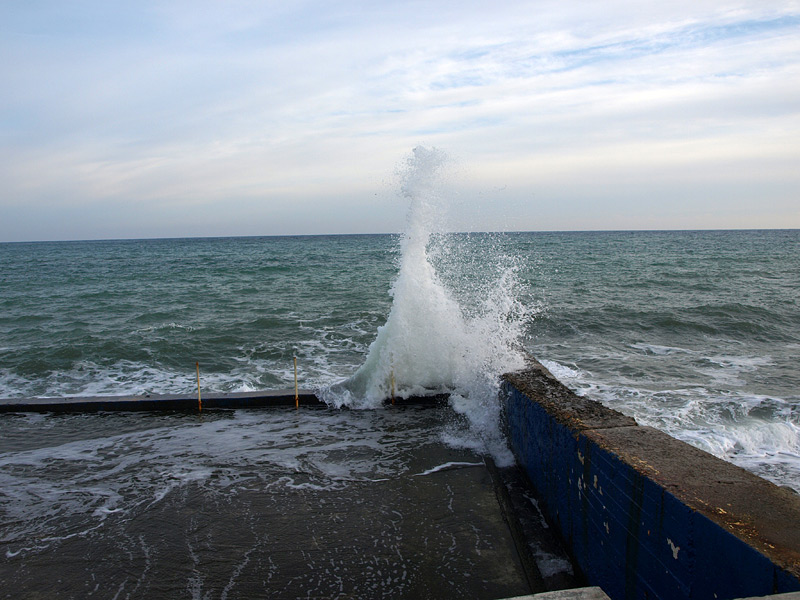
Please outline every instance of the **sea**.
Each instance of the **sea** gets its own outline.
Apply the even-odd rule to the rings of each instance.
[[[499,425],[498,376],[524,365],[525,355],[533,355],[571,389],[781,485],[800,492],[800,230],[539,232],[450,232],[440,218],[447,191],[438,184],[439,156],[420,150],[412,159],[399,196],[410,207],[406,230],[397,234],[0,243],[0,398],[196,393],[198,363],[202,390],[226,392],[293,388],[295,358],[300,387],[315,390],[332,408],[303,420],[295,411],[210,413],[202,422],[182,414],[0,415],[0,542],[8,571],[21,578],[17,561],[41,557],[67,540],[101,535],[111,518],[121,522],[191,486],[201,484],[227,495],[271,470],[286,489],[335,487],[363,479],[390,478],[411,468],[402,460],[403,451],[433,437],[456,450],[494,457],[500,466],[514,463]],[[383,398],[433,392],[450,394],[448,415],[421,429],[412,412],[400,419],[387,413]],[[104,597],[130,597],[137,580],[131,576]],[[204,597],[202,574],[193,571],[186,584],[193,597]],[[78,596],[93,590],[89,574],[81,580]],[[125,548],[140,548],[135,538]]]

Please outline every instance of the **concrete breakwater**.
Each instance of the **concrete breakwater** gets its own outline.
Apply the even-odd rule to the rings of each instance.
[[[3,598],[145,597],[274,598],[465,598],[491,600],[579,585],[569,559],[537,511],[524,478],[516,467],[500,468],[474,450],[445,443],[441,434],[452,429],[457,414],[448,407],[401,406],[380,410],[340,410],[310,407],[294,408],[293,394],[283,394],[283,408],[197,411],[197,407],[142,410],[122,410],[137,399],[112,398],[89,405],[90,398],[60,405],[65,410],[44,415],[0,413],[0,576]],[[113,406],[114,413],[99,410],[103,402]]]
[[[518,461],[540,497],[544,513],[561,534],[590,585],[600,586],[613,600],[656,599],[697,599],[720,600],[800,590],[800,496],[650,427],[638,426],[633,419],[572,392],[534,359],[526,370],[503,375],[502,392],[510,443]]]
[[[800,590],[800,496],[651,428],[638,426],[633,419],[572,392],[534,360],[525,370],[504,375],[501,393],[510,444],[552,528],[559,532],[588,584],[601,587],[612,600],[665,599],[724,600]],[[287,556],[274,570],[288,597],[309,584],[298,579],[307,571],[307,555],[293,556],[297,535],[275,536],[275,529],[295,532],[309,522],[304,548],[315,548],[314,561],[329,561],[347,551],[348,593],[360,593],[379,583],[352,574],[363,572],[370,543],[387,535],[385,529],[399,514],[406,530],[392,532],[403,552],[390,547],[386,564],[411,574],[399,584],[406,593],[394,597],[419,597],[420,591],[438,589],[445,598],[456,589],[483,598],[578,585],[584,578],[547,573],[537,561],[564,556],[536,551],[543,540],[518,528],[522,521],[515,503],[501,499],[509,481],[495,481],[494,469],[483,469],[473,454],[431,444],[409,454],[413,466],[403,479],[378,477],[351,482],[326,481],[321,492],[314,481],[293,482],[279,497],[282,505],[309,507],[298,512],[274,509],[274,484],[288,478],[279,467],[264,490],[243,489],[238,495],[242,505],[226,510],[218,541],[245,552],[225,567],[237,574],[250,559],[251,547],[241,543],[254,533],[234,527],[258,515],[258,557]],[[185,411],[197,410],[197,396],[133,396],[121,397],[25,399],[0,400],[0,412]],[[3,580],[25,590],[54,559],[85,554],[77,539],[27,556],[15,546],[6,551]],[[218,496],[190,486],[181,486],[158,507],[164,522],[184,523],[169,536],[170,543],[190,538],[194,512]],[[203,395],[204,409],[295,405],[295,390]],[[123,520],[113,507],[92,545],[105,549],[122,531],[136,539],[153,535],[154,544],[163,537],[160,526],[150,531],[149,512],[133,522]],[[440,550],[431,551],[426,533],[431,523],[445,523],[437,539],[459,538],[453,552],[453,567],[445,579],[454,585],[438,588]],[[320,551],[318,536],[321,526],[311,507],[323,502],[335,505],[334,521],[323,527],[326,542]],[[128,568],[150,569],[147,555],[109,566],[106,579]],[[184,580],[168,580],[166,571],[151,580],[152,589],[178,589]],[[324,406],[312,392],[297,390],[298,404]],[[397,404],[442,403],[444,396],[399,400]],[[338,590],[336,581],[323,578],[313,584],[326,593]],[[262,590],[258,571],[242,585],[254,593]],[[365,535],[356,552],[346,531],[360,531]],[[224,569],[207,583],[224,587],[229,577]],[[247,481],[256,476],[246,464],[242,475],[222,479]],[[487,524],[476,540],[470,533],[476,521]],[[89,576],[70,579],[68,585],[81,587]],[[373,514],[379,498],[390,498],[385,508]],[[185,504],[187,490],[198,497],[195,504]],[[220,513],[212,514],[208,522],[220,523]],[[464,581],[454,577],[456,571],[469,575]],[[430,559],[432,566],[419,570],[419,564]],[[364,505],[361,511],[351,509],[355,501]],[[453,498],[464,498],[464,504],[453,505]],[[378,411],[383,419],[395,411]]]
[[[145,395],[76,397],[26,398],[0,399],[0,412],[55,412],[146,411],[197,411],[199,407],[198,396],[176,394],[172,395],[149,394]],[[299,389],[297,394],[292,390],[259,391],[253,392],[208,393],[202,395],[202,409],[215,409],[254,408],[289,406],[324,407],[328,406],[311,390]],[[413,396],[406,398],[387,399],[386,404],[409,405],[431,405],[440,404],[446,401],[446,395],[439,394],[427,396]]]

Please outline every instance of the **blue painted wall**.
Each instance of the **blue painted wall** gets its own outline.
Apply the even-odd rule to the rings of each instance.
[[[613,600],[660,599],[722,600],[800,590],[800,580],[777,565],[759,551],[687,505],[620,456],[605,449],[593,439],[595,430],[564,424],[506,380],[503,385],[509,439],[518,460],[541,497],[544,511],[559,530],[591,585],[600,586]],[[636,428],[635,434],[663,434],[647,428]]]

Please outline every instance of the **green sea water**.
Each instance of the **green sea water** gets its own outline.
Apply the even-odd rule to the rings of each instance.
[[[208,390],[237,391],[286,387],[291,383],[292,356],[298,356],[303,384],[314,388],[347,376],[363,358],[364,351],[387,312],[390,301],[387,291],[394,273],[393,254],[397,239],[387,236],[194,239],[13,244],[0,245],[2,259],[0,396],[33,396],[183,392],[193,388],[195,361],[201,364],[203,384]]]
[[[445,309],[470,315],[486,302],[490,284],[513,287],[495,301],[516,301],[512,317],[523,326],[518,340],[571,387],[703,448],[780,481],[800,488],[800,306],[800,231],[616,232],[457,234],[431,236],[426,245],[438,281],[456,302]],[[301,385],[319,390],[351,377],[361,366],[393,307],[392,289],[401,266],[401,237],[389,235],[371,235],[28,243],[0,244],[0,397],[193,392],[196,362],[200,362],[202,386],[209,391],[237,391],[291,387],[293,358],[297,355]],[[418,332],[403,341],[408,353],[431,345],[432,337]],[[476,327],[470,345],[491,344]],[[513,273],[513,279],[498,284],[500,270]]]

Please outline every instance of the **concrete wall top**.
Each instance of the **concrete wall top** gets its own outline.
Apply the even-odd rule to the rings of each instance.
[[[9,412],[88,412],[111,411],[192,411],[198,409],[198,398],[196,394],[183,395],[146,394],[135,396],[55,397],[47,398],[20,398],[0,399],[0,413]],[[202,405],[204,410],[212,409],[287,407],[295,405],[295,390],[264,391],[219,393],[202,393]],[[402,406],[438,406],[446,403],[447,394],[432,394],[425,396],[398,397],[393,400],[387,398],[383,404]],[[298,389],[298,406],[309,407],[328,407],[313,390]]]
[[[0,412],[74,412],[198,410],[198,395],[146,394],[134,396],[53,397],[49,398],[22,398],[0,399]],[[215,393],[202,394],[203,409],[226,408],[238,408],[278,406],[293,406],[295,402],[294,390],[280,390],[276,391]],[[299,404],[303,406],[325,406],[312,391],[300,389],[298,396]]]
[[[503,375],[503,379],[511,383],[521,392],[534,399],[559,423],[577,431],[589,429],[636,426],[636,420],[588,398],[578,396],[558,380],[542,365],[537,361],[529,359],[528,369]]]

